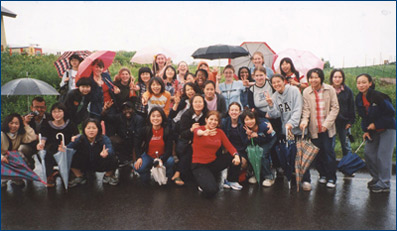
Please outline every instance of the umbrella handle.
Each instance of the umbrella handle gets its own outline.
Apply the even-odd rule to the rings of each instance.
[[[39,140],[39,144],[41,144],[41,142],[42,136],[40,132],[38,135]]]
[[[362,141],[362,142],[355,152],[356,154],[358,151],[362,146],[365,142],[365,140]]]
[[[62,138],[63,145],[65,148],[65,143],[64,134],[62,133],[57,133],[56,136],[56,138],[60,138],[58,136],[60,135]]]

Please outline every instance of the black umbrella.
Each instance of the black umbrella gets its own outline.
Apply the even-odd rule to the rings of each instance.
[[[56,89],[55,90],[52,86],[45,82],[37,79],[27,78],[20,78],[8,82],[4,85],[1,88],[1,95],[7,95],[5,96],[16,95],[59,95],[59,94]]]
[[[249,54],[249,52],[242,47],[238,46],[224,45],[222,45],[218,44],[220,45],[215,45],[201,48],[197,49],[192,55],[193,58],[198,58],[214,60],[215,59],[229,58],[233,58],[250,55]]]

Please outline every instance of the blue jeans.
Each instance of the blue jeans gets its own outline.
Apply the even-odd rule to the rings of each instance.
[[[135,171],[137,171],[140,175],[141,181],[149,181],[150,179],[150,169],[152,168],[154,159],[148,155],[149,154],[143,153],[140,158],[142,158],[142,164],[140,168],[139,169],[135,169],[135,166],[133,167]],[[173,174],[173,170],[172,168],[174,164],[174,159],[171,155],[167,160],[166,162],[163,162],[164,167],[165,165],[166,171],[166,175],[168,178],[169,179],[171,178]]]
[[[343,156],[347,155],[350,150],[350,152],[352,151],[350,141],[347,136],[348,132],[349,130],[350,132],[350,128],[345,130],[346,124],[342,123],[336,123],[336,131],[339,137],[339,142],[340,140]],[[336,140],[336,136],[334,136],[332,142],[332,146],[333,150],[335,148]]]
[[[328,132],[321,132],[323,133],[318,133],[318,138],[316,139],[312,139],[313,144],[319,148],[320,149],[315,159],[316,167],[320,175],[320,177],[326,177],[327,181],[332,180],[336,183],[336,173],[337,167],[336,158],[334,150],[332,146],[332,139],[334,138],[329,138],[328,136]]]
[[[271,149],[274,145],[277,139],[277,138],[275,135],[269,142],[262,145],[261,146],[262,150],[263,148],[262,165],[261,174],[264,180],[265,179],[274,179],[274,176],[271,171],[270,151]]]

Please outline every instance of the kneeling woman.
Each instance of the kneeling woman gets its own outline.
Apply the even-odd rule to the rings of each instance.
[[[118,179],[114,173],[118,166],[118,162],[116,157],[110,140],[106,135],[102,135],[102,129],[99,121],[92,118],[90,118],[83,122],[82,128],[84,133],[74,141],[68,144],[67,148],[75,149],[77,153],[73,156],[71,169],[76,178],[69,182],[69,187],[74,187],[80,184],[86,184],[86,178],[82,172],[89,170],[99,172],[106,172],[103,179],[103,183],[108,183],[111,185],[118,185]]]
[[[214,176],[219,173],[225,168],[229,167],[227,180],[232,183],[238,182],[240,166],[240,158],[236,150],[230,142],[224,132],[218,127],[220,123],[220,115],[218,111],[210,111],[205,118],[206,125],[194,129],[194,134],[192,147],[193,151],[192,160],[192,172],[201,190],[209,196],[216,194],[218,192],[219,188],[218,184]],[[221,146],[224,146],[231,155],[223,154],[217,155],[217,152]]]
[[[138,144],[142,144],[137,147],[136,156],[137,154],[137,160],[134,165],[134,170],[139,173],[143,182],[146,182],[150,180],[150,170],[154,163],[154,158],[159,158],[160,160],[166,168],[166,176],[170,179],[173,173],[172,168],[174,164],[174,160],[172,156],[172,136],[171,131],[166,124],[167,119],[165,114],[162,108],[158,107],[153,107],[148,116],[148,125],[142,128],[139,137],[142,139],[137,142]]]

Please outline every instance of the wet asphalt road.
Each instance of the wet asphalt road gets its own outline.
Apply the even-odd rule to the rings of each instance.
[[[391,193],[371,194],[366,187],[366,183],[370,180],[370,176],[364,172],[358,173],[353,179],[345,179],[339,172],[336,189],[329,189],[322,185],[317,183],[318,177],[316,170],[311,169],[313,190],[309,192],[302,192],[290,191],[286,180],[278,179],[273,187],[267,188],[256,185],[244,185],[243,191],[232,191],[228,189],[223,189],[213,198],[209,199],[202,196],[193,183],[180,187],[173,184],[161,187],[153,183],[149,185],[142,185],[137,178],[131,175],[128,167],[121,170],[121,180],[118,186],[103,185],[101,179],[104,174],[98,173],[94,174],[87,184],[69,189],[67,193],[61,184],[61,179],[57,178],[57,188],[48,189],[39,183],[29,183],[23,188],[8,183],[8,188],[1,191],[1,229],[142,229],[301,229],[396,229],[396,176],[393,176]]]

